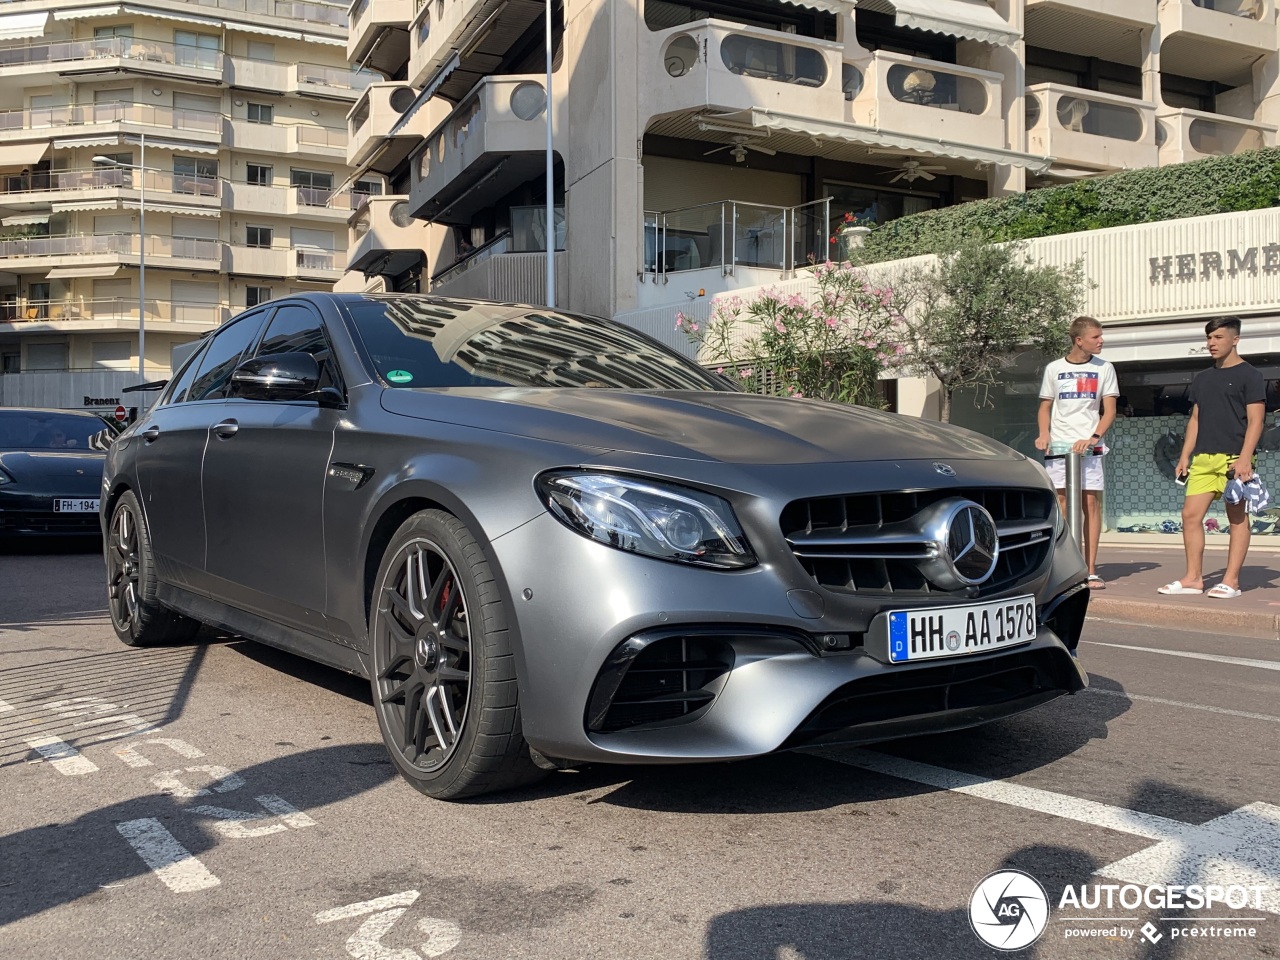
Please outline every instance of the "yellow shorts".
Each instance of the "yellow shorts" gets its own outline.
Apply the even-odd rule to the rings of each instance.
[[[1201,453],[1194,456],[1191,462],[1186,487],[1186,497],[1212,492],[1214,501],[1221,498],[1228,481],[1228,474],[1238,457],[1233,455]]]

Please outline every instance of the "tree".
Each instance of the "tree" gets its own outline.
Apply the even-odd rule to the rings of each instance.
[[[1087,283],[1080,260],[1064,268],[1038,264],[1026,255],[1023,243],[992,244],[970,241],[939,257],[934,264],[909,268],[898,285],[904,328],[902,364],[905,368],[935,377],[942,384],[942,420],[949,423],[953,393],[964,387],[997,384],[999,374],[1016,350],[1029,346],[1049,356],[1065,349],[1067,328],[1082,306]]]
[[[898,315],[892,290],[872,287],[864,271],[851,265],[826,263],[813,268],[818,291],[811,297],[768,289],[749,302],[735,295],[715,301],[710,320],[703,325],[680,313],[675,323],[698,348],[699,360],[734,378],[748,392],[879,406],[878,382],[883,368],[897,358]]]

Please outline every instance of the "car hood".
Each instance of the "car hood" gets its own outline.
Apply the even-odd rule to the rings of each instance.
[[[0,467],[16,481],[28,485],[34,485],[67,481],[74,483],[87,477],[94,481],[95,487],[101,478],[106,454],[96,451],[59,451],[0,451]]]
[[[390,412],[404,416],[465,425],[569,445],[738,464],[787,464],[934,459],[1021,459],[1021,455],[994,440],[955,426],[841,404],[715,391],[627,391],[603,389],[477,388],[425,390],[394,388],[383,390],[382,406]]]

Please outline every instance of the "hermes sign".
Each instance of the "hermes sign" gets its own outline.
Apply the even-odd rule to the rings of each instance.
[[[1210,251],[1149,258],[1150,273],[1149,278],[1152,285],[1218,279],[1227,276],[1234,278],[1242,274],[1257,276],[1260,270],[1269,275],[1280,273],[1280,243],[1271,243],[1260,247],[1254,246],[1244,250]]]

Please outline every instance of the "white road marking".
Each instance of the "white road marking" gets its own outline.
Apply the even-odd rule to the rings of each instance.
[[[139,856],[163,883],[175,893],[195,892],[219,885],[221,881],[214,875],[193,855],[155,818],[143,818],[116,824],[117,829]]]
[[[441,956],[454,948],[461,941],[462,931],[458,925],[450,921],[438,918],[426,917],[418,920],[417,927],[420,932],[428,935],[428,940],[418,947],[424,956],[429,958]]]
[[[0,699],[0,713],[12,712],[14,709],[11,705],[2,699]]]
[[[1108,643],[1093,641],[1081,641],[1091,645],[1193,659],[1217,662],[1231,665],[1252,667],[1262,669],[1280,671],[1280,662],[1274,661],[1232,657],[1220,655],[1198,653],[1140,646]]]
[[[72,776],[90,774],[100,769],[91,761],[84,757],[74,747],[54,735],[27,739],[26,742],[63,775]]]
[[[1198,826],[1162,817],[1003,781],[999,781],[861,749],[818,753],[818,755],[882,774],[1017,807],[1159,841],[1155,846],[1097,870],[1098,874],[1125,882],[1140,884],[1174,884],[1185,883],[1265,885],[1260,908],[1280,915],[1280,806],[1257,802]]]
[[[319,925],[344,920],[394,907],[406,907],[413,904],[420,897],[420,892],[415,890],[407,890],[402,892],[323,911],[315,915],[315,922]]]
[[[154,725],[135,714],[129,713],[104,717],[77,722],[74,726],[80,728],[118,724],[140,732],[154,729]]]
[[[189,759],[196,759],[204,756],[204,752],[182,740],[174,738],[153,738],[116,748],[114,752],[117,757],[131,767],[138,768],[152,766],[153,762],[140,754],[137,749],[144,744],[151,744],[165,746],[182,756]]]
[[[184,785],[178,777],[184,772],[181,768],[154,775],[150,780],[157,789],[177,797],[190,798],[210,795],[211,790],[207,788],[194,789]],[[211,786],[213,791],[221,793],[231,792],[244,786],[245,782],[240,776],[227,768],[217,765],[200,765],[186,768],[187,773],[206,773],[215,781]]]
[[[264,795],[254,798],[268,813],[257,813],[204,805],[192,807],[188,812],[216,819],[214,829],[228,838],[235,839],[252,838],[285,831],[291,828],[300,829],[316,825],[316,821],[276,795]],[[250,827],[249,822],[268,820],[268,815],[278,816],[282,822]]]
[[[1184,702],[1168,699],[1130,693],[1123,691],[1092,687],[1088,687],[1084,692],[1090,694],[1096,694],[1120,697],[1129,699],[1209,712],[1235,717],[1280,723],[1280,717]]]

